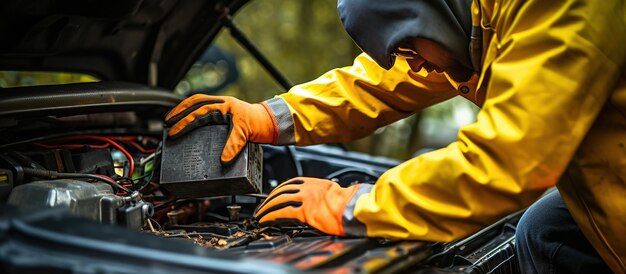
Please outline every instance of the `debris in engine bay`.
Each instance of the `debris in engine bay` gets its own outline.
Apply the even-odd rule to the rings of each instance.
[[[223,235],[211,232],[201,232],[194,230],[188,231],[184,229],[168,230],[154,230],[150,222],[150,232],[154,234],[167,238],[183,238],[191,240],[195,244],[203,247],[214,248],[219,250],[244,245],[260,238],[268,240],[273,238],[267,233],[268,227],[259,228],[258,226],[251,226],[254,222],[246,219],[242,222],[242,226],[240,225],[237,226],[239,230],[229,235]],[[213,226],[218,227],[223,227],[226,225],[222,223],[200,223],[198,224],[190,225],[189,228],[196,228]]]

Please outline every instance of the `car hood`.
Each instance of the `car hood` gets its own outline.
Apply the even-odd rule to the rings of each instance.
[[[127,81],[161,87],[171,90],[221,29],[223,20],[241,7],[247,0],[212,0],[110,0],[106,1],[86,0],[68,0],[64,1],[44,0],[5,0],[0,3],[0,36],[3,41],[0,45],[0,70],[59,71],[89,73],[105,81]]]

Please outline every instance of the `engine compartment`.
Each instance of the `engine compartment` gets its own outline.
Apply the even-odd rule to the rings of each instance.
[[[268,240],[276,236],[296,237],[303,234],[321,236],[322,234],[306,227],[279,228],[259,227],[252,217],[253,211],[263,200],[273,187],[292,176],[294,166],[303,167],[295,148],[264,146],[265,153],[262,182],[259,182],[259,189],[238,189],[229,181],[209,187],[202,183],[184,185],[186,191],[172,191],[172,186],[163,187],[161,171],[173,172],[161,164],[176,165],[172,161],[179,159],[180,155],[173,156],[174,160],[162,161],[162,140],[155,136],[131,135],[72,135],[29,142],[10,147],[0,154],[0,171],[7,175],[2,194],[2,203],[18,211],[30,212],[54,208],[66,208],[73,216],[82,217],[105,224],[111,224],[148,231],[167,238],[186,238],[201,246],[219,249],[237,247],[262,238]],[[297,171],[294,176],[324,176],[346,186],[356,182],[372,182],[376,177],[376,170],[327,162],[315,158],[314,153],[336,158],[342,151],[338,149],[319,147],[309,149],[310,159],[303,161],[307,171]],[[349,162],[350,158],[364,155],[343,156],[343,161]],[[312,174],[308,170],[315,170],[317,174]],[[289,165],[282,164],[291,161]]]

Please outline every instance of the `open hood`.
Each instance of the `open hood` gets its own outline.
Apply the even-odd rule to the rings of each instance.
[[[88,73],[107,81],[127,81],[172,89],[216,35],[222,26],[222,20],[242,6],[247,0],[109,0],[105,1],[89,0],[5,0],[0,2],[0,36],[3,41],[0,45],[0,70],[59,71]]]

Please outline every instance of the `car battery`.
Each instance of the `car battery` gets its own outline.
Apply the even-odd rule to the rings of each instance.
[[[248,143],[236,158],[229,165],[222,165],[220,159],[223,148],[229,135],[229,125],[211,125],[197,128],[177,139],[172,139],[165,133],[163,143],[161,159],[160,186],[178,198],[191,198],[259,193],[261,188],[262,180],[262,151],[259,144]]]

